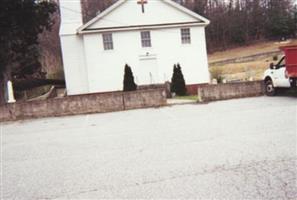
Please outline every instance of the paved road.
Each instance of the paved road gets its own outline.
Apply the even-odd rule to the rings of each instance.
[[[297,199],[296,178],[296,165],[297,103],[296,98],[284,97],[269,98],[264,97],[217,102],[204,105],[187,105],[104,114],[35,120],[29,121],[2,124],[1,128],[2,166],[2,198],[7,199],[54,199],[143,198],[152,198],[249,199]]]

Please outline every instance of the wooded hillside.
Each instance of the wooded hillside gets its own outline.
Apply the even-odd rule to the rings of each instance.
[[[297,9],[293,0],[230,0],[226,1],[218,0],[184,0],[180,3],[211,20],[211,24],[208,26],[206,36],[207,36],[208,50],[210,51],[226,49],[233,46],[238,46],[248,44],[255,41],[265,39],[274,39],[278,40],[296,36]]]

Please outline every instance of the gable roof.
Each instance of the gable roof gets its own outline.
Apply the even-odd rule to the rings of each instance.
[[[196,21],[184,22],[171,23],[149,24],[125,25],[117,26],[113,26],[98,28],[95,29],[89,28],[93,25],[98,22],[105,17],[110,14],[122,5],[128,2],[130,0],[119,0],[104,11],[94,18],[85,24],[78,28],[77,33],[78,31],[78,34],[90,33],[99,32],[116,31],[133,30],[143,29],[144,28],[153,29],[169,27],[179,27],[192,25],[203,26],[207,26],[210,22],[209,20],[190,10],[186,8],[171,0],[159,0],[159,1],[164,3],[175,9],[181,13],[193,18]]]

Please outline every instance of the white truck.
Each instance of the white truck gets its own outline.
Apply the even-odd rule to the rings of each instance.
[[[271,63],[270,65],[270,69],[267,69],[264,74],[265,91],[266,95],[271,96],[277,95],[276,94],[278,89],[281,88],[296,88],[297,86],[297,46],[287,46],[289,47],[284,47],[280,48],[284,51],[285,55],[285,56],[281,58],[281,60],[276,64]]]

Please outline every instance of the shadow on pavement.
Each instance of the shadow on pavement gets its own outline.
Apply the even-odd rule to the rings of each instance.
[[[276,96],[292,97],[297,97],[297,90],[296,88],[294,89],[279,89],[279,90]]]

